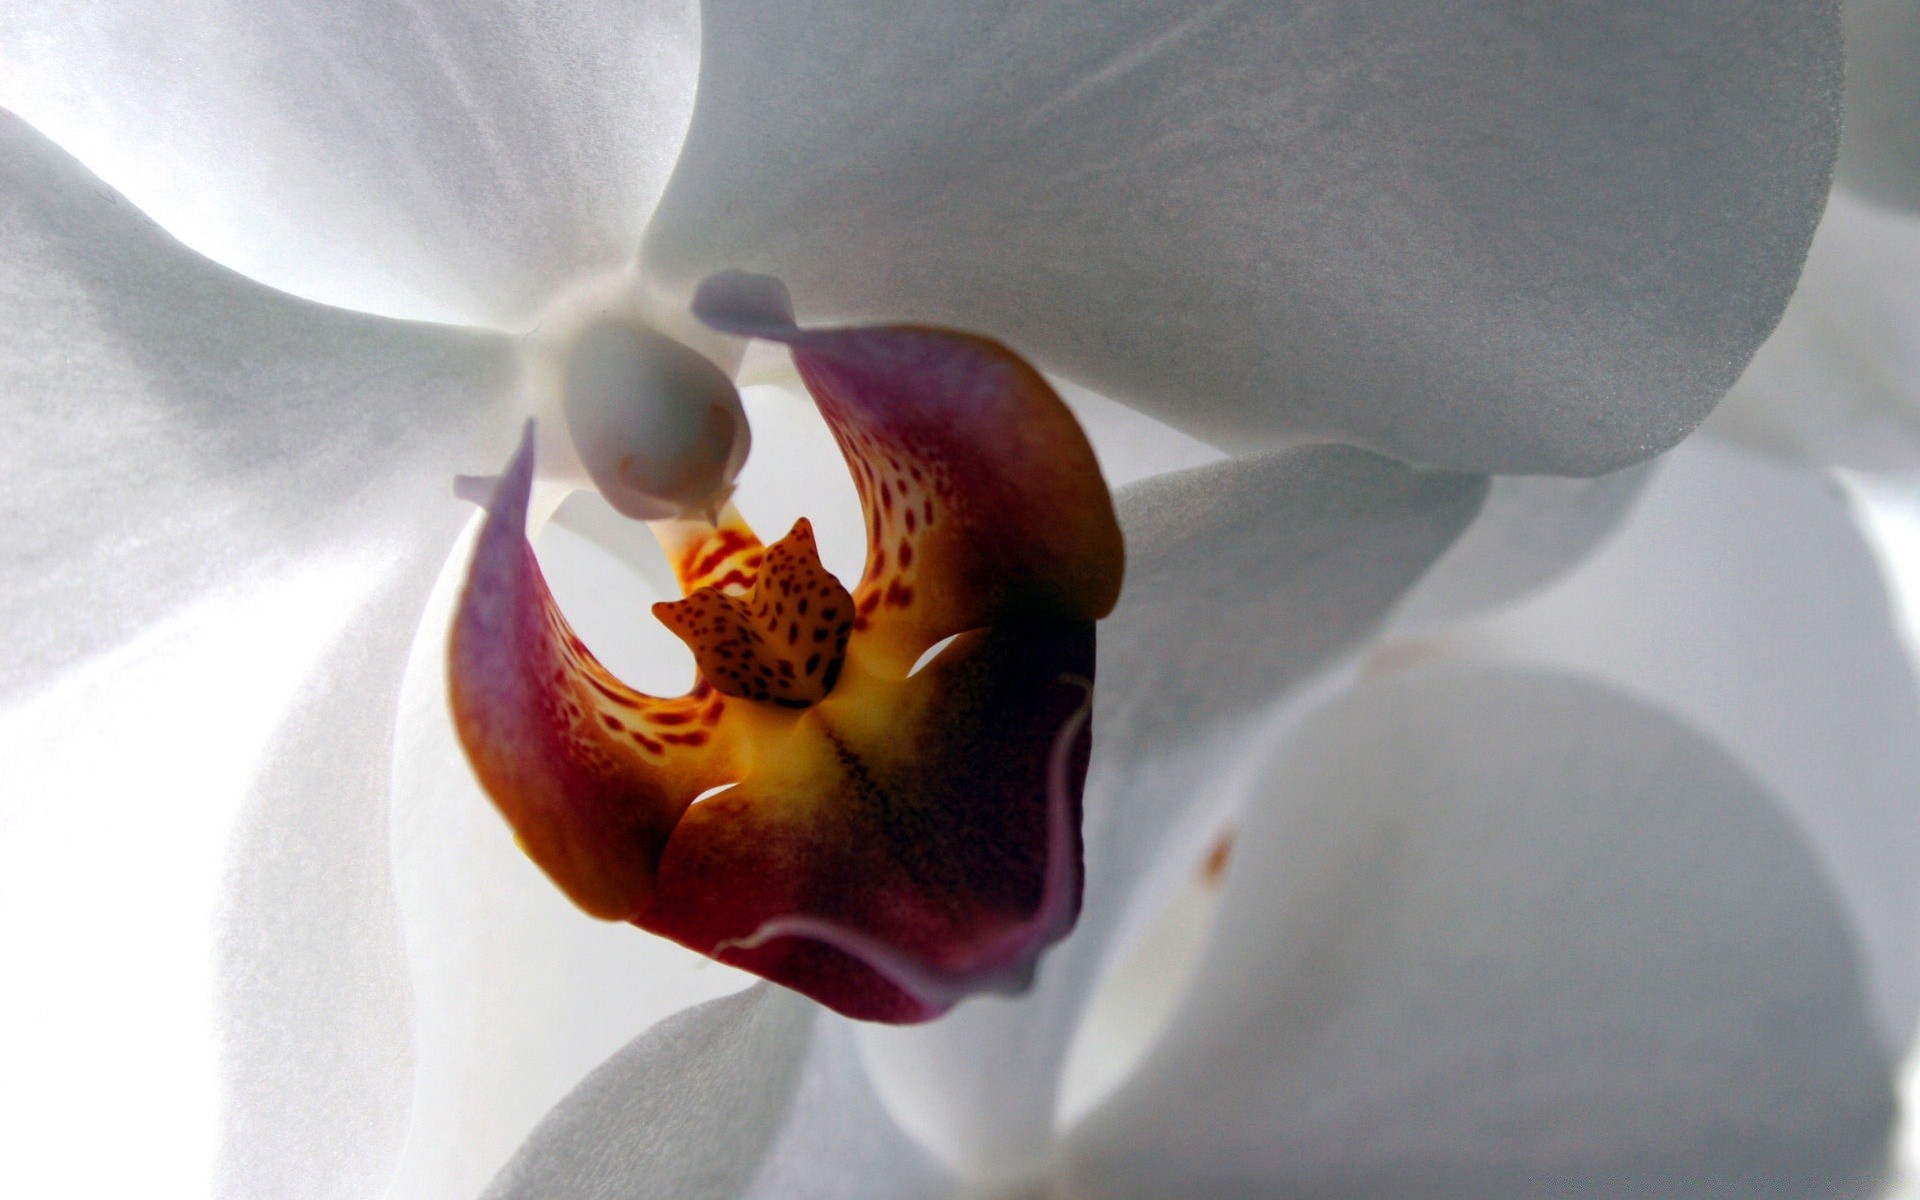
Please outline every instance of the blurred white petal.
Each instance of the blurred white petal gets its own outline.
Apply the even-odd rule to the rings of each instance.
[[[1310,720],[1264,778],[1231,867],[1221,917],[1191,998],[1142,1072],[1076,1136],[1073,1195],[1100,1197],[1410,1196],[1860,1195],[1882,1163],[1893,1112],[1890,1056],[1881,1048],[1844,914],[1817,860],[1759,785],[1713,744],[1663,712],[1575,679],[1451,666],[1368,685]]]
[[[111,0],[12,0],[0,15],[0,103],[36,125],[188,246],[261,282],[310,299],[389,316],[514,327],[528,320],[534,304],[570,279],[628,261],[680,147],[697,74],[699,20],[693,0],[426,0],[352,0],[313,6],[288,0],[218,0],[192,5],[133,6]]]
[[[1470,528],[1434,565],[1395,614],[1394,625],[1401,630],[1440,624],[1506,604],[1539,589],[1578,565],[1626,518],[1655,467],[1650,463],[1591,479],[1538,476],[1498,476],[1491,479],[1487,499]]]
[[[823,1010],[816,1019],[815,1035],[800,1076],[788,1123],[766,1156],[746,1195],[748,1200],[939,1200],[965,1192],[920,1146],[895,1127],[875,1093],[858,1054],[851,1022]]]
[[[1415,469],[1351,448],[1318,447],[1264,454],[1143,481],[1118,493],[1119,512],[1128,541],[1128,574],[1120,606],[1100,627],[1094,754],[1085,798],[1086,903],[1076,932],[1045,960],[1036,991],[1018,1001],[977,998],[936,1024],[912,1029],[864,1028],[861,1042],[882,1094],[904,1124],[951,1164],[974,1174],[1016,1173],[1035,1166],[1052,1134],[1059,1079],[1071,1034],[1116,943],[1153,911],[1149,894],[1166,894],[1219,824],[1236,772],[1250,765],[1271,707],[1333,667],[1375,632],[1391,607],[1472,518],[1486,490],[1481,477]]]
[[[489,443],[503,448],[514,372],[506,339],[361,317],[286,297],[234,275],[185,250],[37,133],[0,113],[0,384],[8,400],[0,420],[0,507],[8,568],[0,590],[0,619],[11,632],[10,650],[0,668],[0,694],[19,694],[206,594],[255,583],[342,546],[385,545],[402,554],[457,505],[446,489],[451,474],[486,463]]]
[[[1346,440],[1417,462],[1500,472],[1605,473],[1652,455],[1688,433],[1729,385],[1784,306],[1826,191],[1841,91],[1839,20],[1823,5],[1393,3],[1170,5],[1017,0],[988,4],[713,1],[704,7],[702,78],[686,148],[644,244],[647,270],[676,286],[729,266],[783,276],[807,318],[918,320],[992,333],[1054,370],[1207,440],[1242,448],[1305,440]]]
[[[1089,437],[1109,487],[1116,490],[1156,475],[1216,463],[1228,455],[1151,417],[1066,380],[1052,380]]]
[[[952,1189],[923,1153],[888,1123],[859,1070],[846,1023],[796,994],[762,983],[749,991],[681,1013],[634,1040],[588,1076],[550,1113],[486,1193],[487,1200],[821,1200],[932,1200]]]
[[[1589,562],[1554,588],[1461,636],[1453,650],[1503,655],[1578,672],[1656,700],[1725,746],[1773,793],[1801,826],[1850,911],[1856,937],[1863,942],[1880,1026],[1890,1046],[1904,1047],[1912,1036],[1920,988],[1920,713],[1913,664],[1897,632],[1884,579],[1838,484],[1823,473],[1771,463],[1707,444],[1692,443],[1667,456],[1631,520]]]
[[[1920,4],[1912,0],[1844,0],[1847,110],[1837,178],[1860,193],[1886,204],[1920,211],[1920,59]]]
[[[1882,208],[1836,189],[1814,240],[1802,280],[1780,324],[1702,432],[1780,456],[1874,470],[1920,470],[1920,215]],[[1920,50],[1909,59],[1909,69],[1920,75]],[[1910,124],[1920,130],[1920,109],[1914,110]]]

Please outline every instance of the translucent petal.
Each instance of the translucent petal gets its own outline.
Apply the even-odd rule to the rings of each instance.
[[[470,1200],[505,1163],[545,1113],[590,1070],[651,1024],[693,1003],[740,989],[750,978],[625,925],[592,920],[573,907],[516,845],[464,762],[446,707],[446,649],[453,610],[472,550],[465,540],[449,556],[411,651],[401,701],[392,784],[390,846],[415,1007],[416,1072],[407,1143],[388,1192],[396,1200]],[[644,643],[610,650],[643,656],[650,648]]]
[[[1893,1113],[1892,1062],[1873,1031],[1866,983],[1821,864],[1765,791],[1710,741],[1663,712],[1583,681],[1457,665],[1413,672],[1365,687],[1309,720],[1266,774],[1239,840],[1217,927],[1192,995],[1141,1073],[1075,1136],[1071,1195],[1122,1197],[1656,1195],[1863,1196],[1884,1160]]]
[[[1088,993],[1133,925],[1172,884],[1164,875],[1190,869],[1234,797],[1233,779],[1258,749],[1269,710],[1334,667],[1375,632],[1391,607],[1471,520],[1486,490],[1479,477],[1412,469],[1356,449],[1323,447],[1270,453],[1148,480],[1123,490],[1117,498],[1128,543],[1128,577],[1118,608],[1101,626],[1093,757],[1086,795],[1086,902],[1077,931],[1045,961],[1035,992],[1015,1003],[984,997],[923,1030],[862,1030],[862,1043],[882,1094],[905,1124],[948,1162],[972,1174],[1000,1174],[1034,1167],[1051,1135],[1059,1071]]]
[[[1914,119],[1920,105],[1920,6],[1910,0],[1843,0],[1847,56],[1846,113],[1837,177],[1850,187],[1880,203],[1920,211],[1920,123]]]
[[[452,474],[491,463],[469,456],[477,445],[498,447],[513,382],[511,348],[505,339],[378,320],[299,301],[239,278],[182,248],[36,132],[0,113],[0,371],[6,403],[0,453],[7,570],[0,602],[12,649],[0,667],[0,692],[19,693],[200,596],[249,585],[332,546],[386,543],[400,552],[459,505],[446,492]]]
[[[1491,479],[1487,499],[1473,524],[1407,597],[1395,616],[1395,627],[1402,630],[1443,623],[1507,604],[1535,591],[1574,568],[1619,526],[1643,491],[1654,467],[1646,464],[1589,480],[1546,476],[1499,476]]]
[[[308,1200],[356,1200],[389,1181],[406,1133],[414,1085],[414,1012],[388,846],[395,717],[409,646],[462,514],[454,512],[379,579],[278,717],[280,727],[225,844],[226,870],[219,889],[217,963],[223,1123],[217,1194],[232,1200],[268,1195],[299,1195]]]
[[[1690,432],[1730,383],[1784,306],[1825,192],[1838,123],[1840,25],[1828,6],[1567,5],[1227,2],[1201,10],[1147,3],[854,4],[817,0],[778,7],[724,0],[705,6],[700,90],[685,150],[644,244],[647,269],[674,286],[729,266],[784,276],[810,319],[913,320],[1000,336],[1039,364],[1223,446],[1343,439],[1413,461],[1490,471],[1601,474],[1649,456]]]
[[[553,1110],[485,1193],[486,1200],[631,1200],[638,1197],[685,1200],[886,1200],[908,1196],[933,1200],[951,1189],[919,1149],[890,1126],[859,1072],[846,1025],[790,992],[765,986],[682,1013],[641,1036],[594,1071]]]
[[[1575,671],[1657,700],[1732,751],[1799,823],[1848,908],[1855,936],[1862,944],[1881,1029],[1892,1047],[1910,1042],[1920,996],[1920,731],[1920,703],[1912,662],[1896,632],[1885,582],[1844,496],[1829,476],[1691,443],[1666,458],[1635,514],[1599,553],[1554,588],[1460,636],[1453,649],[1498,654]]]
[[[11,980],[0,1002],[0,1055],[9,1082],[0,1104],[10,1135],[8,1186],[31,1195],[213,1194],[220,1175],[220,1142],[234,1116],[231,1104],[253,1102],[259,1089],[228,1095],[219,1060],[226,1036],[256,1032],[222,1029],[234,983],[217,975],[232,932],[223,884],[230,845],[246,819],[255,776],[302,686],[364,603],[383,589],[394,561],[386,547],[360,548],[314,558],[181,609],[0,714],[0,942]],[[342,1146],[323,1123],[311,1127],[313,1158],[348,1180],[378,1178],[390,1166],[396,1097],[376,1070],[363,1103],[365,1145]],[[101,1151],[102,1129],[115,1129],[111,1154]],[[297,1073],[313,1061],[297,1054],[286,1065]]]
[[[1802,280],[1779,325],[1702,432],[1779,456],[1871,470],[1910,471],[1920,467],[1920,215],[1884,209],[1836,189],[1814,240]]]
[[[96,1],[18,0],[0,16],[0,102],[44,131],[188,246],[263,283],[318,301],[390,316],[519,327],[549,292],[576,276],[628,263],[684,133],[697,69],[698,18],[691,0],[570,0],[563,4],[366,0],[320,6],[237,0],[153,9]]]

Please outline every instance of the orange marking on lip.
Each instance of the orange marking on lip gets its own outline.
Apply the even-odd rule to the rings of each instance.
[[[851,597],[820,563],[810,524],[802,517],[787,536],[766,551],[760,573],[747,593],[736,597],[711,586],[698,589],[682,600],[654,605],[654,614],[692,649],[701,677],[725,695],[791,707],[813,704],[828,694],[851,634],[851,620],[837,615],[851,606]],[[817,594],[827,601],[810,613],[804,595]],[[811,651],[816,642],[824,646],[824,653]]]
[[[610,686],[592,674],[583,676],[589,685],[605,699],[624,708],[639,709],[643,707],[639,699],[635,696]],[[657,715],[648,719],[661,720]]]
[[[712,522],[662,522],[655,527],[685,594],[662,618],[694,648],[699,675],[687,696],[663,700],[633,692],[601,667],[554,609],[525,536],[532,438],[496,491],[458,618],[450,662],[456,725],[477,774],[530,856],[585,910],[635,924],[799,990],[850,1016],[887,1021],[924,1021],[974,989],[1018,985],[1044,947],[1070,929],[1078,898],[1078,800],[1086,763],[1094,623],[1116,596],[1123,555],[1109,497],[1083,434],[1041,377],[1003,346],[968,335],[902,326],[794,333],[795,362],[848,460],[865,510],[869,556],[851,592],[825,572],[802,529],[765,548],[730,504]],[[774,929],[798,916],[815,932]]]

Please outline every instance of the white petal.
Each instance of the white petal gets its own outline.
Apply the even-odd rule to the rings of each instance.
[[[1881,208],[1855,198],[1836,189],[1809,254],[1803,279],[1780,324],[1703,431],[1781,456],[1867,469],[1912,470],[1920,466],[1920,216]]]
[[[1576,680],[1453,666],[1399,677],[1364,689],[1312,719],[1277,762],[1244,829],[1200,982],[1161,1048],[1112,1106],[1091,1118],[1075,1145],[1076,1195],[1104,1197],[1398,1196],[1857,1195],[1883,1160],[1893,1113],[1891,1059],[1878,1044],[1844,916],[1815,859],[1764,791],[1712,744],[1662,712]]]
[[[1,1120],[8,1130],[7,1188],[26,1196],[213,1195],[225,1113],[219,1058],[232,987],[214,974],[221,955],[222,875],[259,766],[309,671],[326,657],[362,605],[390,585],[397,562],[384,546],[320,556],[190,606],[0,714],[0,953],[8,964],[8,985],[0,995]],[[390,1164],[394,1098],[378,1072],[365,1081],[365,1147],[341,1147],[325,1123],[311,1127],[313,1160],[362,1182]],[[313,1061],[298,1055],[288,1065],[299,1072]],[[250,1104],[259,1089],[232,1098]]]
[[[632,1042],[591,1074],[551,1112],[485,1194],[488,1200],[700,1200],[853,1200],[936,1197],[949,1190],[922,1154],[890,1127],[860,1075],[845,1024],[793,993],[765,984],[677,1015]]]
[[[1467,651],[1492,652],[1573,670],[1657,700],[1733,751],[1800,823],[1848,905],[1865,947],[1880,1021],[1891,1046],[1906,1046],[1912,1035],[1920,991],[1920,707],[1912,663],[1896,633],[1885,583],[1844,496],[1832,480],[1818,472],[1776,465],[1708,445],[1690,444],[1668,456],[1632,518],[1594,558],[1560,584],[1461,639]]]
[[[852,1023],[824,1011],[818,1017],[813,1045],[802,1069],[790,1119],[763,1162],[747,1195],[749,1200],[939,1200],[959,1191],[954,1181],[927,1153],[894,1125],[875,1094],[858,1056]]]
[[[1128,576],[1118,610],[1100,626],[1094,745],[1085,812],[1086,901],[1078,929],[1044,962],[1037,990],[1019,1001],[978,998],[931,1027],[863,1030],[863,1046],[881,1092],[906,1126],[954,1166],[981,1176],[1034,1170],[1051,1134],[1062,1060],[1089,993],[1116,947],[1205,850],[1274,706],[1329,670],[1376,631],[1389,609],[1472,518],[1485,491],[1480,477],[1412,469],[1349,447],[1318,447],[1264,454],[1146,481],[1119,492],[1119,510],[1128,541]]]
[[[504,453],[513,361],[506,339],[361,317],[290,298],[239,278],[182,248],[31,129],[0,113],[0,391],[8,398],[0,424],[0,508],[8,570],[0,587],[0,619],[10,631],[10,650],[0,667],[0,693],[18,693],[198,597],[263,581],[308,555],[377,543],[401,553],[458,505],[448,493],[452,474],[492,464],[473,450],[492,441]]]
[[[388,1193],[392,1200],[470,1200],[504,1164],[541,1118],[581,1077],[654,1022],[691,1004],[743,988],[750,978],[631,926],[597,921],[581,912],[517,849],[510,830],[475,782],[450,724],[445,685],[447,626],[471,554],[464,542],[449,559],[413,646],[400,701],[400,728],[394,766],[390,832],[393,867],[415,1006],[416,1073],[408,1140]],[[645,613],[644,597],[636,597],[634,612]]]
[[[564,3],[361,0],[317,6],[281,0],[220,0],[187,6],[132,6],[108,0],[14,0],[0,17],[0,103],[35,124],[190,247],[257,280],[315,300],[390,316],[511,326],[525,321],[531,304],[571,277],[629,261],[685,130],[697,68],[697,17],[691,0],[568,0]]]
[[[407,1128],[414,1072],[412,999],[388,853],[388,807],[395,717],[409,646],[458,524],[450,523],[387,573],[280,714],[281,728],[226,842],[226,870],[219,894],[218,983],[224,1121],[217,1194],[235,1199],[296,1194],[306,1200],[351,1200],[377,1193],[393,1172]]]
[[[1213,463],[1228,457],[1225,453],[1137,411],[1066,380],[1050,381],[1072,409],[1094,449],[1109,488],[1116,489],[1158,475]]]
[[[1846,117],[1837,177],[1874,200],[1912,210],[1920,208],[1920,76],[1920,5],[1911,0],[1845,0],[1843,6],[1847,55]]]
[[[1594,479],[1574,479],[1546,476],[1498,476],[1491,480],[1486,502],[1466,533],[1447,551],[1408,596],[1395,615],[1395,626],[1403,630],[1441,623],[1506,604],[1539,589],[1577,565],[1624,520],[1649,480],[1652,467],[1645,464]]]
[[[649,269],[677,283],[729,266],[783,276],[806,318],[921,320],[992,333],[1054,370],[1216,444],[1246,448],[1300,440],[1346,440],[1414,461],[1489,471],[1600,474],[1648,457],[1688,433],[1726,389],[1785,304],[1825,193],[1838,122],[1840,23],[1826,5],[1707,6],[1684,2],[1521,6],[1506,3],[1156,4],[795,2],[778,6],[723,0],[705,5],[700,93],[685,149],[643,249]]]

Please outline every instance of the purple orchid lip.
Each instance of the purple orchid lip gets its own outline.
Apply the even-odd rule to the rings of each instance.
[[[729,272],[702,288],[694,310],[718,328],[784,341],[841,446],[859,490],[870,540],[862,579],[849,591],[821,567],[806,522],[769,548],[729,505],[713,522],[659,526],[687,597],[655,611],[694,650],[699,679],[687,695],[660,699],[630,690],[596,661],[558,612],[523,533],[533,451],[527,439],[494,491],[452,638],[450,672],[455,720],[475,771],[533,859],[587,912],[635,924],[800,991],[852,1017],[899,1023],[931,1019],[974,992],[1024,990],[1042,952],[1072,929],[1080,899],[1079,809],[1089,752],[1095,623],[1116,601],[1124,553],[1109,495],[1081,429],[1036,371],[1000,344],[964,333],[909,327],[799,328],[778,282]]]

